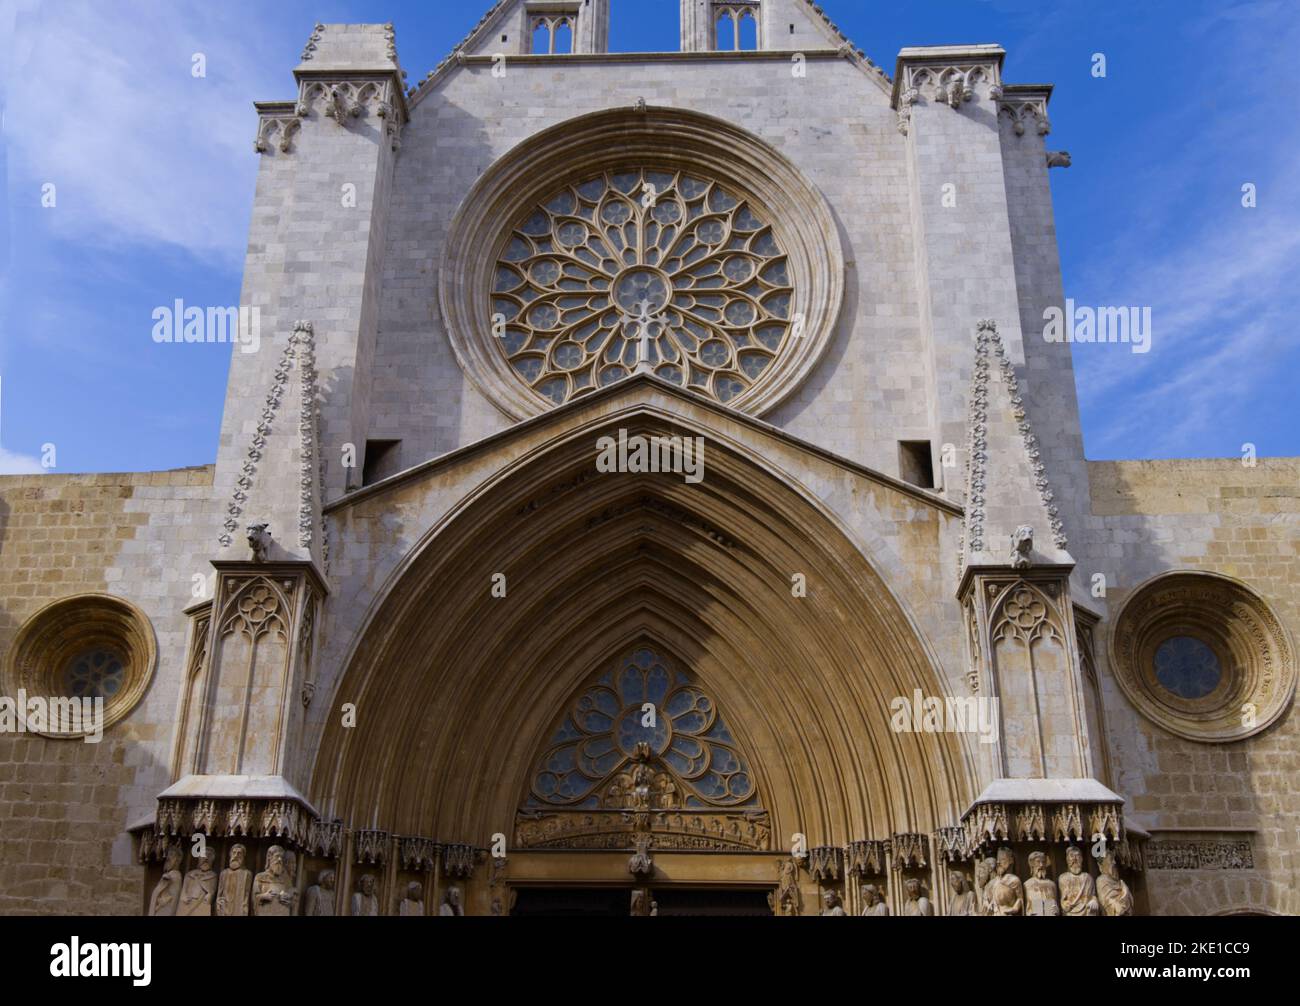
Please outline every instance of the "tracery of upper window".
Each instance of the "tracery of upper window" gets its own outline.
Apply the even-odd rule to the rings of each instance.
[[[713,8],[714,48],[719,51],[754,51],[758,49],[758,23],[757,16],[759,9],[758,3],[715,3]]]
[[[524,807],[621,810],[703,810],[713,808],[758,808],[757,789],[749,767],[711,696],[674,670],[670,662],[647,647],[639,647],[616,667],[608,670],[574,700],[534,768]]]
[[[548,14],[546,15],[535,15],[530,19],[531,50],[532,54],[570,54],[574,52],[573,44],[575,29],[575,20],[572,14]]]
[[[489,305],[496,341],[514,373],[534,391],[557,405],[642,371],[669,381],[726,403],[746,391],[765,374],[792,338],[793,286],[787,257],[770,224],[743,194],[699,173],[638,168],[605,172],[565,186],[526,215],[510,233],[498,257]]]

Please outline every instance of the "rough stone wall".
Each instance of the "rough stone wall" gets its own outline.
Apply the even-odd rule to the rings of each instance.
[[[1103,623],[1097,639],[1112,757],[1119,790],[1128,797],[1132,819],[1159,836],[1161,829],[1253,829],[1256,867],[1252,870],[1152,870],[1146,874],[1152,914],[1203,914],[1250,909],[1300,915],[1297,879],[1300,862],[1300,721],[1293,706],[1276,725],[1254,737],[1234,743],[1203,744],[1176,737],[1137,713],[1124,697],[1106,664],[1105,644],[1112,625]],[[1095,553],[1108,582],[1106,601],[1113,615],[1133,590],[1155,574],[1172,569],[1208,570],[1241,579],[1268,602],[1296,641],[1300,635],[1300,459],[1260,459],[1253,469],[1234,459],[1213,460],[1090,462]]]
[[[133,914],[141,911],[140,871],[126,827],[154,810],[157,793],[170,782],[168,759],[189,621],[181,610],[192,602],[192,574],[212,572],[206,557],[213,551],[212,465],[164,472],[121,474],[0,476],[0,654],[6,654],[18,629],[28,617],[49,602],[85,592],[104,592],[135,602],[150,619],[158,643],[158,664],[147,693],[131,713],[107,730],[98,744],[21,734],[0,735],[0,914],[66,913]]]

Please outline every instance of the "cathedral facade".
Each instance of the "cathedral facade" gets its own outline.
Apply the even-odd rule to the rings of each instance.
[[[682,0],[679,53],[608,53],[609,0],[501,0],[427,78],[407,80],[391,25],[316,25],[293,75],[293,98],[257,103],[252,155],[260,160],[240,305],[258,312],[260,339],[234,345],[216,464],[161,473],[0,477],[0,695],[100,700],[98,720],[71,730],[15,701],[0,740],[0,913],[201,914],[776,914],[1296,914],[1300,733],[1293,707],[1300,609],[1296,459],[1090,463],[1084,456],[1070,347],[1044,325],[1064,301],[1048,176],[1070,158],[1049,148],[1051,85],[1007,83],[998,45],[905,48],[891,74],[871,62],[808,0]]]

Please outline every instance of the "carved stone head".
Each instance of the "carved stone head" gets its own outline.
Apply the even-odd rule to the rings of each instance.
[[[332,868],[321,871],[318,877],[318,882],[320,887],[325,890],[330,891],[334,890],[336,883],[336,873]]]
[[[375,879],[373,875],[365,874],[359,878],[359,887],[362,894],[367,897],[373,895],[375,887]]]
[[[230,849],[229,868],[237,871],[243,869],[246,859],[246,848],[241,844],[236,844]]]
[[[180,869],[183,853],[180,845],[170,845],[165,853],[164,872],[171,872]]]
[[[955,893],[959,895],[965,893],[966,885],[966,879],[963,873],[959,870],[951,870],[949,873],[949,882]]]
[[[977,886],[981,888],[987,884],[994,874],[996,866],[996,860],[991,857],[987,857],[977,861],[975,865],[975,877]]]
[[[879,892],[875,885],[871,884],[863,885],[862,892],[867,907],[872,907],[881,900]]]
[[[1046,879],[1048,872],[1048,859],[1045,853],[1040,851],[1031,852],[1028,859],[1031,875],[1037,879]]]
[[[255,561],[261,562],[266,560],[271,540],[268,523],[257,523],[247,526],[247,539]]]
[[[905,889],[909,900],[916,900],[920,898],[921,894],[921,888],[920,881],[915,878],[908,878],[905,882]]]
[[[267,869],[272,875],[277,876],[283,874],[285,869],[284,858],[284,849],[278,845],[273,845],[268,848],[267,855]]]
[[[1004,846],[998,850],[996,855],[995,868],[997,874],[1001,876],[1011,872],[1014,866],[1014,854],[1010,848]]]
[[[408,884],[407,891],[407,899],[413,901],[423,901],[423,890],[422,883],[418,881],[413,881]]]
[[[1083,860],[1083,855],[1081,850],[1076,846],[1069,846],[1066,851],[1066,862],[1069,872],[1076,875],[1082,872]]]

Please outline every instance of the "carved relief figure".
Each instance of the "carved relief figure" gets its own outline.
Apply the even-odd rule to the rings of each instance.
[[[1024,890],[1026,903],[1025,914],[1029,916],[1060,916],[1060,910],[1057,900],[1057,888],[1055,883],[1049,879],[1049,860],[1044,852],[1036,851],[1028,856],[1031,876],[1024,884]]]
[[[878,888],[872,884],[862,886],[862,894],[864,902],[864,907],[861,915],[885,917],[889,916],[890,912]]]
[[[975,871],[975,891],[978,907],[978,914],[986,916],[993,914],[992,908],[989,898],[992,892],[992,885],[996,870],[996,860],[991,856],[976,862]]]
[[[1013,568],[1018,569],[1028,568],[1031,564],[1031,556],[1033,545],[1033,528],[1028,525],[1022,525],[1011,535],[1011,548],[1010,561]]]
[[[647,878],[653,875],[654,871],[653,859],[648,851],[652,841],[651,836],[642,834],[635,837],[635,852],[630,858],[628,864],[628,870],[635,878]]]
[[[321,870],[318,876],[317,884],[308,888],[304,905],[303,916],[314,917],[334,916],[335,910],[336,872],[332,869]]]
[[[1062,914],[1066,916],[1096,916],[1100,914],[1100,905],[1096,895],[1095,883],[1091,875],[1083,870],[1083,853],[1077,846],[1071,846],[1066,850],[1067,872],[1060,875],[1058,882]]]
[[[424,916],[423,885],[417,881],[413,881],[408,884],[406,895],[399,905],[399,916]]]
[[[283,848],[277,845],[271,845],[267,852],[267,869],[256,875],[253,884],[253,914],[259,916],[288,916],[292,914],[295,896],[289,885],[289,878],[285,869],[284,852]]]
[[[847,916],[843,908],[839,896],[835,891],[828,890],[823,893],[823,903],[824,907],[820,914],[822,916]]]
[[[906,900],[904,911],[904,916],[922,916],[929,917],[935,914],[932,904],[929,899],[924,896],[920,879],[915,878],[908,878],[905,882]]]
[[[989,886],[988,903],[992,916],[1017,916],[1023,914],[1024,894],[1020,879],[1012,872],[1014,857],[1011,848],[1003,847],[998,850],[995,862],[995,875]]]
[[[379,901],[375,892],[376,884],[375,877],[370,874],[364,874],[359,878],[358,888],[351,897],[351,906],[350,915],[357,916],[374,917],[379,915]]]
[[[182,853],[180,846],[174,845],[169,847],[165,855],[164,871],[151,896],[149,916],[170,916],[176,914],[182,883],[181,865]]]
[[[800,910],[800,895],[798,881],[798,863],[792,856],[778,861],[778,885],[774,910],[777,914],[785,916],[797,916]]]
[[[1133,914],[1134,903],[1132,894],[1127,884],[1120,878],[1118,864],[1113,853],[1108,852],[1103,859],[1101,865],[1101,873],[1096,882],[1096,890],[1103,914],[1107,916],[1127,916]]]
[[[216,892],[217,876],[212,866],[214,856],[211,849],[206,848],[197,861],[197,867],[185,874],[182,886],[177,914],[181,916],[211,916],[213,901]]]
[[[949,906],[948,914],[954,916],[971,916],[980,914],[978,902],[975,892],[969,889],[964,874],[959,870],[950,870],[949,875],[949,883],[953,893]]]
[[[252,886],[252,875],[250,870],[245,869],[246,849],[242,844],[235,844],[230,851],[228,868],[222,871],[219,879],[216,903],[216,916],[249,916],[250,895]]]
[[[461,902],[461,892],[458,886],[450,886],[444,894],[444,900],[439,909],[439,916],[464,916],[464,911]]]

